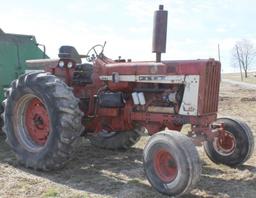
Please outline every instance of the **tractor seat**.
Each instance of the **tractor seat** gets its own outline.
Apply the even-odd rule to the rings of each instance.
[[[83,63],[82,62],[81,58],[84,57],[78,53],[76,49],[72,46],[61,46],[59,50],[59,54],[58,55],[60,59],[69,59],[79,64]]]

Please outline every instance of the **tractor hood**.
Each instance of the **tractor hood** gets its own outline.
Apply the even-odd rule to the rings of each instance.
[[[188,74],[189,75],[193,74],[198,75],[205,69],[206,65],[211,64],[215,64],[218,62],[213,59],[204,59],[200,60],[185,60],[179,61],[175,60],[171,61],[153,62],[137,62],[115,63],[109,63],[105,65],[105,72],[104,70],[105,75],[112,75],[113,73],[117,73],[121,75],[158,75],[175,74],[179,75],[180,74],[184,75]]]

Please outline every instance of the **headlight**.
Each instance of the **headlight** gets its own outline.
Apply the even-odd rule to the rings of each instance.
[[[73,64],[72,62],[68,62],[67,66],[69,69],[72,68]]]
[[[64,61],[59,61],[58,66],[62,68],[63,68],[65,64]]]

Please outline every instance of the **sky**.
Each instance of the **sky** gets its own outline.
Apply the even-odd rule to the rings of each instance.
[[[120,56],[134,60],[154,60],[155,56],[152,52],[152,38],[153,16],[154,11],[158,9],[159,4],[163,4],[168,13],[167,49],[162,59],[168,60],[213,58],[218,59],[218,43],[220,46],[222,69],[225,72],[234,72],[231,59],[231,51],[237,40],[246,39],[252,41],[256,46],[256,26],[254,21],[256,18],[256,0],[250,0],[151,0],[40,0],[24,0],[20,1],[16,0],[0,0],[0,28],[7,33],[11,33],[35,35],[38,42],[46,45],[46,52],[52,58],[56,58],[60,45],[74,45],[81,54],[85,54],[92,45],[97,44],[102,44],[106,41],[105,55],[111,58],[116,59]]]

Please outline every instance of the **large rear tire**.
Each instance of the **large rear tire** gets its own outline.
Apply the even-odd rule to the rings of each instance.
[[[176,131],[162,131],[152,136],[149,140],[144,149],[143,155],[144,167],[146,175],[149,181],[154,188],[161,193],[168,195],[175,196],[179,196],[183,194],[188,193],[199,180],[201,173],[201,165],[198,153],[194,145],[190,139],[186,136]]]
[[[2,115],[4,111],[4,109],[2,105],[0,103],[0,115],[1,113],[0,122],[0,136],[2,134],[3,120]]]
[[[83,127],[81,123],[82,113],[79,109],[78,103],[79,99],[75,98],[70,87],[53,75],[46,73],[30,73],[21,76],[16,80],[12,82],[7,99],[3,102],[5,109],[3,114],[4,122],[3,130],[7,137],[6,141],[15,153],[19,162],[29,168],[44,170],[56,169],[64,166],[64,165],[70,157],[76,141],[80,136],[81,132],[83,131]]]
[[[224,164],[228,166],[234,167],[242,164],[250,158],[254,149],[254,138],[252,132],[249,127],[245,122],[231,118],[221,118],[216,121],[218,123],[223,123],[225,132],[224,136],[217,137],[212,141],[208,141],[204,143],[204,149],[208,157],[215,163],[220,164],[218,163]]]
[[[91,144],[97,147],[112,150],[127,150],[139,141],[142,133],[143,133],[145,129],[144,127],[139,127],[141,128],[134,128],[134,129],[130,131],[120,132],[113,132],[103,131],[96,134],[91,135],[89,138]]]

